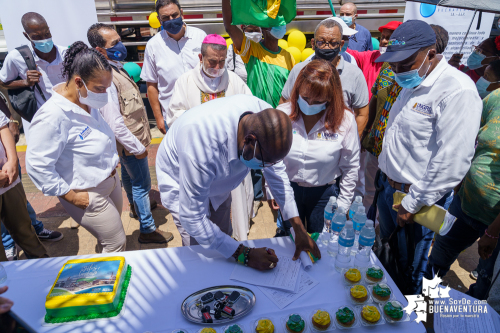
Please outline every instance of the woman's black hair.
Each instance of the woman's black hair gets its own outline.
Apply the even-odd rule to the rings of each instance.
[[[89,81],[89,80],[98,76],[98,72],[104,70],[111,73],[112,69],[106,58],[100,53],[96,49],[90,48],[84,43],[82,41],[78,41],[73,43],[67,51],[64,57],[63,66],[63,76],[66,78],[67,84],[74,75],[79,75],[85,83]]]
[[[500,81],[500,60],[496,60],[494,61],[493,61],[488,65],[491,69],[493,72],[495,76],[496,80]]]

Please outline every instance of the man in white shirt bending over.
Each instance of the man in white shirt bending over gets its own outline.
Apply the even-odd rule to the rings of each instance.
[[[238,186],[251,169],[262,169],[272,194],[282,209],[283,217],[290,220],[296,234],[295,240],[296,248],[294,259],[298,258],[301,251],[310,251],[316,258],[320,253],[314,241],[310,238],[300,220],[292,189],[282,161],[289,151],[292,143],[292,128],[290,119],[285,113],[271,108],[269,104],[255,97],[247,95],[237,95],[216,99],[193,108],[177,119],[163,140],[157,154],[156,166],[159,190],[163,204],[171,213],[183,239],[183,245],[201,244],[204,248],[217,250],[225,257],[239,258],[244,249],[231,237],[232,231],[230,216],[231,197],[230,192]],[[275,267],[278,258],[263,248],[250,250],[248,265],[258,269],[271,269]]]
[[[398,27],[391,36],[387,50],[375,62],[389,62],[394,73],[396,82],[403,88],[391,109],[383,142],[382,152],[378,159],[380,168],[387,178],[380,177],[385,189],[378,196],[381,237],[389,237],[398,225],[402,227],[413,222],[414,215],[426,206],[439,205],[447,209],[451,202],[450,197],[453,189],[463,178],[469,169],[474,153],[475,140],[479,127],[482,109],[482,103],[474,83],[468,76],[449,65],[444,57],[436,53],[436,36],[433,29],[425,22],[417,20],[409,20]],[[413,265],[413,274],[402,278],[413,283],[402,293],[407,294],[417,294],[421,292],[422,278],[426,268],[429,250],[433,237],[433,231],[415,223],[414,228],[415,243],[414,260],[408,255],[404,229],[398,234],[400,262],[403,267]],[[407,193],[401,204],[394,207],[397,211],[393,210],[393,194],[396,190]]]
[[[205,32],[197,28],[186,25],[183,21],[183,12],[179,3],[177,0],[156,0],[156,11],[163,30],[150,39],[146,46],[143,66],[141,74],[141,78],[147,82],[147,88],[148,98],[155,117],[158,128],[164,135],[167,131],[166,116],[176,81],[182,74],[194,68],[199,62],[198,54],[200,53],[201,45],[203,40],[206,36]]]

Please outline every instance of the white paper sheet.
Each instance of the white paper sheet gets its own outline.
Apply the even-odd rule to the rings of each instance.
[[[306,252],[302,251],[300,254],[300,260],[302,264],[305,271],[307,271],[311,268],[313,264],[309,256]],[[293,227],[290,230],[290,231],[292,235],[293,239],[295,239],[295,233]]]
[[[304,294],[316,286],[319,282],[314,279],[308,274],[304,270],[300,270],[301,274],[298,284],[298,288],[296,293],[282,291],[270,288],[260,287],[259,288],[278,308],[282,309],[298,299]]]
[[[457,332],[469,332],[492,333],[499,332],[495,327],[492,315],[498,316],[497,314],[488,304],[480,304],[476,306],[481,308],[487,307],[487,313],[475,313],[469,310],[460,312],[436,313],[434,315],[434,328],[436,333]],[[463,300],[468,300],[473,307],[477,305],[473,303],[480,301],[470,296],[460,292],[454,289],[450,289],[450,298],[438,299],[444,301],[444,304],[449,306],[449,300],[451,299],[461,303],[455,306],[466,304]]]
[[[295,292],[297,285],[297,281],[300,275],[301,264],[299,260],[293,262],[292,258],[283,256],[282,257],[278,256],[279,261],[275,269],[264,271],[260,271],[243,266],[239,264],[235,264],[235,267],[231,275],[230,279],[254,285],[272,288],[282,290],[289,292]]]

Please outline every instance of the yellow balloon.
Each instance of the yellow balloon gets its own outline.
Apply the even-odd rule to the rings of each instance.
[[[233,44],[233,42],[231,38],[230,38],[226,39],[227,48],[228,47],[232,44]]]
[[[287,48],[287,51],[294,57],[295,61],[296,64],[300,62],[301,62],[301,51],[297,48],[292,46],[292,47]]]
[[[156,29],[160,27],[161,25],[161,24],[158,18],[158,14],[155,12],[154,12],[149,15],[149,23],[151,27]]]
[[[313,54],[314,54],[314,50],[311,48],[306,48],[302,51],[301,56],[301,61],[305,61],[307,58]]]
[[[288,30],[287,31],[288,35],[289,34],[295,31],[301,31],[296,28],[292,28]]]
[[[291,47],[296,47],[301,53],[304,49],[306,44],[306,38],[304,34],[302,32],[298,31],[293,31],[295,32],[290,33],[288,37],[288,45]]]
[[[278,42],[278,46],[281,47],[281,48],[286,50],[288,47],[288,43],[287,41],[283,39],[279,39]]]

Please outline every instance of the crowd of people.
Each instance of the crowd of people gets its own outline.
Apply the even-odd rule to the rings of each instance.
[[[157,0],[156,11],[163,28],[147,42],[141,78],[147,85],[148,98],[159,130],[165,135],[157,152],[156,171],[162,205],[170,211],[185,246],[198,244],[258,270],[274,269],[279,261],[271,248],[247,248],[231,237],[249,230],[233,230],[240,221],[248,221],[265,198],[275,214],[278,236],[289,235],[293,227],[296,248],[294,260],[305,250],[321,259],[321,252],[308,234],[324,230],[323,212],[331,196],[338,197],[338,206],[348,209],[356,196],[363,197],[366,208],[376,199],[381,238],[388,238],[397,231],[399,264],[412,267],[409,293],[420,294],[423,278],[444,277],[460,253],[479,239],[479,260],[477,281],[468,292],[479,300],[500,292],[500,281],[490,288],[493,277],[500,268],[498,237],[500,233],[499,136],[500,110],[500,37],[486,39],[471,50],[466,66],[460,64],[462,54],[446,59],[442,54],[448,43],[447,30],[414,19],[404,23],[392,21],[380,27],[380,46],[374,51],[369,31],[356,22],[357,6],[348,2],[340,8],[340,15],[318,23],[311,44],[315,54],[297,65],[292,55],[277,44],[286,32],[286,27],[233,26],[230,0],[221,0],[225,28],[233,43],[228,47],[224,38],[184,24],[182,7],[177,0]],[[121,66],[128,53],[114,27],[99,22],[88,28],[88,44],[78,40],[68,48],[54,45],[48,23],[40,14],[29,12],[22,17],[22,26],[37,70],[29,70],[19,50],[9,52],[0,71],[0,86],[9,90],[32,87],[38,110],[31,121],[22,119],[27,142],[26,166],[29,177],[45,196],[55,196],[74,221],[97,238],[100,252],[126,251],[126,240],[121,218],[123,203],[121,188],[125,189],[131,212],[140,222],[139,243],[168,243],[175,236],[157,229],[151,211],[158,204],[150,199],[151,181],[147,158],[151,132],[139,88]],[[49,256],[40,240],[57,241],[64,235],[47,229],[38,221],[22,187],[14,137],[19,130],[6,104],[0,100],[0,166],[0,203],[4,252],[0,247],[0,261],[14,258],[10,250],[16,242],[30,259]],[[412,220],[424,206],[441,205],[457,218],[447,235],[439,235]],[[415,240],[414,256],[407,252],[406,233],[412,227]],[[393,195],[397,190],[406,194],[400,205],[394,205]],[[121,163],[121,181],[116,169]]]

